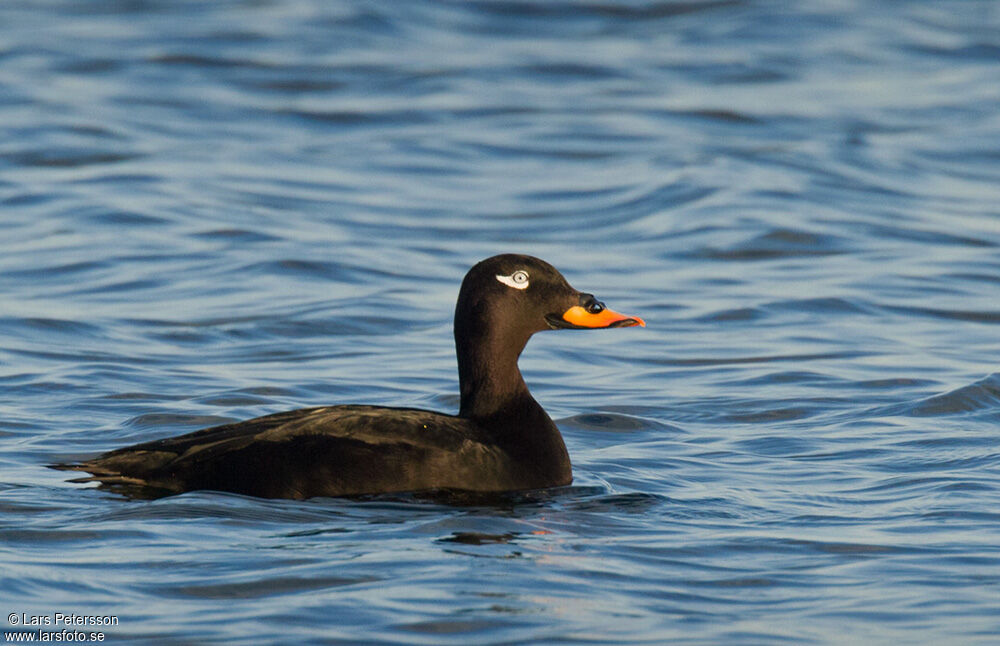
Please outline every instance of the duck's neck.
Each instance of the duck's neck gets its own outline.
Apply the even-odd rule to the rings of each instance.
[[[484,326],[467,326],[460,320],[456,325],[456,340],[461,394],[460,417],[470,419],[479,428],[492,435],[498,446],[511,456],[521,488],[529,489],[569,484],[572,480],[569,456],[558,428],[541,406],[532,397],[517,366],[517,360],[531,333],[515,334],[488,333]]]
[[[519,410],[523,412],[533,408],[546,414],[531,395],[517,366],[517,360],[528,341],[529,335],[514,339],[510,334],[491,333],[483,327],[476,326],[471,329],[456,329],[455,340],[455,349],[458,356],[458,378],[462,399],[461,407],[458,414],[463,417],[483,420]]]
[[[529,392],[517,365],[517,361],[525,342],[514,343],[503,342],[494,335],[483,334],[468,338],[456,337],[461,400],[459,416],[477,419],[488,419],[516,410],[524,412],[533,409],[541,410]]]

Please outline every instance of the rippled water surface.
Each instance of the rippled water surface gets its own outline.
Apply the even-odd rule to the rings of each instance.
[[[655,644],[992,644],[1000,634],[1000,5],[986,1],[425,2],[6,0],[0,8],[0,611],[53,618],[55,612],[115,616],[107,640],[118,643]],[[415,498],[285,501],[200,492],[143,502],[77,483],[44,465],[222,422],[305,406],[353,402],[456,410],[458,399],[450,320],[459,281],[477,259],[508,250],[541,256],[614,308],[644,316],[647,329],[541,334],[529,344],[520,365],[536,397],[559,423],[575,465],[571,486],[467,506]]]

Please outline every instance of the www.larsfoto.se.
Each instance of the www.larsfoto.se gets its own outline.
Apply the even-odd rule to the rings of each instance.
[[[5,643],[26,643],[37,642],[42,643],[65,642],[104,642],[106,635],[102,632],[90,632],[65,629],[57,631],[38,630],[34,631],[4,631],[4,639]]]

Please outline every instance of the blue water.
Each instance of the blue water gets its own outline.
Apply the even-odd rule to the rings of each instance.
[[[110,644],[539,644],[994,644],[1000,634],[1000,4],[984,1],[396,2],[277,0],[6,0],[0,4],[0,510],[0,626],[13,630],[8,613],[110,615]],[[531,253],[558,266],[574,285],[648,321],[645,329],[540,334],[520,361],[531,390],[563,430],[574,464],[574,485],[476,507],[413,499],[281,501],[202,492],[143,502],[77,483],[43,466],[227,421],[306,406],[356,402],[455,411],[458,401],[450,318],[460,279],[473,262],[498,252]]]

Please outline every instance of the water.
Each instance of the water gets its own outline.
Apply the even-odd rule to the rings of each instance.
[[[0,611],[53,618],[56,612],[115,616],[107,641],[132,644],[247,643],[986,644],[1000,641],[1000,11],[994,2],[408,2],[8,0],[0,5],[0,545]],[[418,499],[279,501],[203,492],[141,502],[73,483],[43,465],[215,424],[298,407],[351,402],[456,410],[458,392],[449,319],[461,276],[478,259],[507,250],[541,256],[616,309],[645,317],[648,328],[540,335],[529,344],[521,366],[536,397],[559,423],[574,461],[575,485],[471,507]]]

